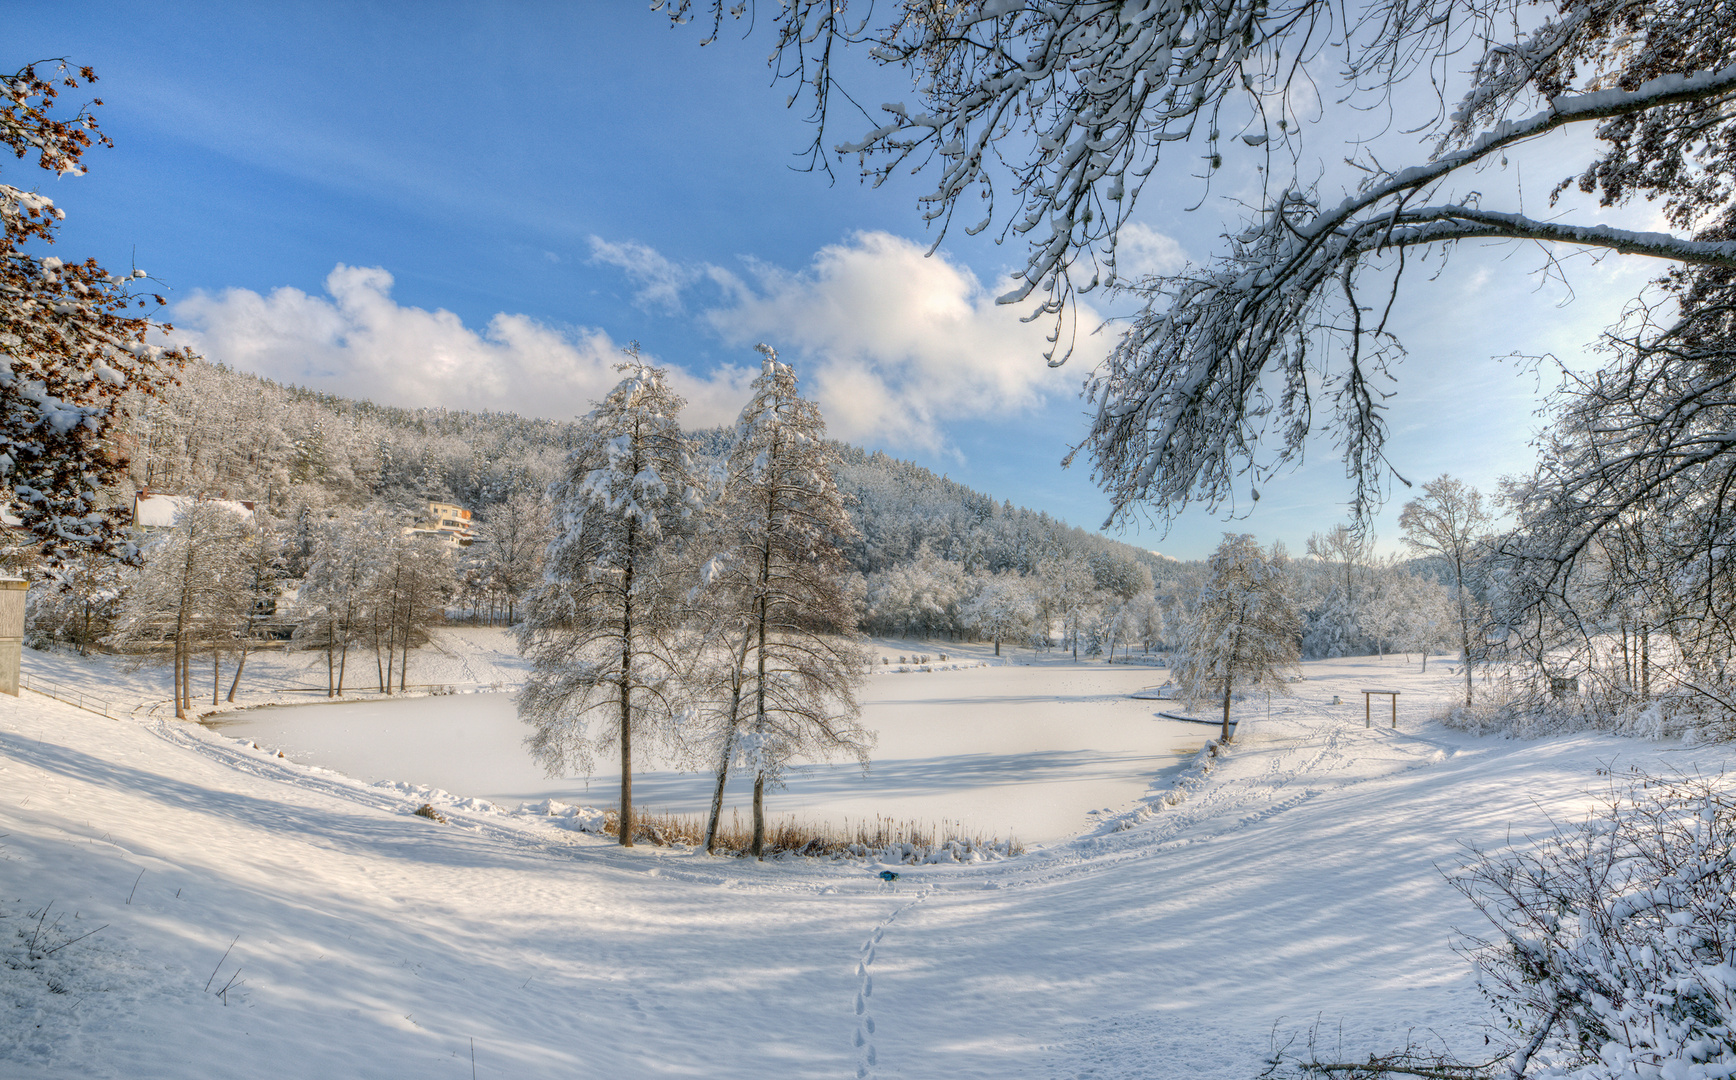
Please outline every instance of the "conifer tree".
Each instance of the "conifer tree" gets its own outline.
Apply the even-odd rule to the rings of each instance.
[[[617,743],[621,754],[619,843],[633,846],[632,757],[635,738],[670,724],[685,708],[686,661],[682,657],[683,604],[681,599],[680,544],[694,503],[689,451],[676,419],[684,401],[668,387],[665,370],[645,364],[634,345],[619,368],[626,376],[587,417],[579,444],[570,456],[564,478],[552,486],[555,538],[549,546],[542,583],[529,596],[518,632],[521,650],[533,661],[533,671],[519,699],[519,716],[536,729],[526,741],[534,756],[553,773],[573,763],[589,768],[593,747]],[[600,731],[592,722],[605,716]]]
[[[762,372],[753,385],[753,397],[738,418],[706,567],[706,587],[721,645],[733,666],[721,672],[730,705],[724,717],[717,783],[707,834],[707,849],[714,843],[728,769],[739,748],[745,749],[754,770],[752,855],[764,854],[764,792],[795,753],[847,753],[865,763],[872,736],[860,726],[855,688],[866,672],[846,562],[838,544],[856,535],[835,480],[836,456],[824,440],[824,423],[817,405],[800,397],[793,368],[777,361],[774,349],[762,344]]]

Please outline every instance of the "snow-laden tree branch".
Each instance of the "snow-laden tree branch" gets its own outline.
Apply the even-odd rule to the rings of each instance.
[[[123,393],[155,393],[185,356],[150,341],[153,331],[167,330],[137,312],[148,297],[160,306],[162,297],[132,291],[144,271],[110,274],[90,259],[80,264],[26,250],[26,244],[53,243],[62,213],[47,196],[9,184],[0,184],[0,511],[21,521],[23,531],[52,562],[89,548],[111,548],[131,556],[116,532],[124,516],[118,508],[101,506],[100,490],[124,476],[126,456],[110,437],[116,411]],[[58,92],[95,81],[89,68],[74,72],[61,62],[44,76],[33,66],[0,78],[0,143],[20,159],[34,156],[42,169],[56,176],[82,174],[81,155],[95,141],[108,144],[85,109],[64,120],[52,114]]]
[[[1506,121],[1432,163],[1370,177],[1359,193],[1324,211],[1311,193],[1286,191],[1258,222],[1233,239],[1215,267],[1141,283],[1149,299],[1089,388],[1099,407],[1088,443],[1098,479],[1111,496],[1114,518],[1145,502],[1174,510],[1198,500],[1216,509],[1234,498],[1237,482],[1251,476],[1250,496],[1258,499],[1257,482],[1299,457],[1312,424],[1316,396],[1326,395],[1349,471],[1357,482],[1357,510],[1364,511],[1377,499],[1385,431],[1378,383],[1398,348],[1384,321],[1365,322],[1355,283],[1365,261],[1386,253],[1474,238],[1538,240],[1649,256],[1686,264],[1736,268],[1736,243],[1551,221],[1459,203],[1414,206],[1463,168],[1565,125],[1736,94],[1736,64],[1711,73],[1653,78],[1633,91],[1605,90],[1563,99],[1522,121]],[[1334,348],[1345,355],[1345,367],[1327,378]],[[1272,449],[1268,459],[1256,460],[1253,448],[1263,443]]]
[[[1702,236],[1736,198],[1736,0],[1557,0],[1538,6],[1510,0],[1376,0],[1350,8],[1309,0],[975,0],[942,6],[916,0],[853,7],[845,0],[787,0],[775,14],[774,72],[798,80],[820,124],[845,122],[831,116],[838,44],[863,44],[874,62],[905,73],[915,98],[861,109],[866,130],[833,146],[875,184],[904,169],[928,173],[935,183],[921,201],[939,243],[958,212],[968,233],[993,227],[1026,245],[1024,265],[1005,303],[1037,302],[1032,317],[1059,317],[1076,293],[1104,285],[1141,303],[1110,358],[1086,384],[1099,409],[1082,445],[1112,501],[1112,521],[1147,506],[1166,516],[1196,502],[1217,509],[1257,494],[1266,477],[1299,459],[1310,433],[1334,438],[1356,485],[1359,512],[1380,500],[1385,477],[1382,379],[1401,350],[1389,324],[1399,286],[1383,277],[1378,304],[1363,296],[1361,277],[1370,266],[1401,275],[1410,254],[1446,250],[1459,240],[1519,240],[1724,269],[1736,260],[1730,236]],[[1166,278],[1132,278],[1116,271],[1116,245],[1162,155],[1191,154],[1206,182],[1236,154],[1260,166],[1255,219],[1203,265]],[[1516,146],[1575,126],[1595,131],[1593,160],[1555,186],[1551,200],[1573,185],[1613,206],[1637,195],[1660,200],[1671,232],[1627,232],[1584,220],[1489,205],[1462,180]],[[1295,100],[1304,89],[1349,120],[1360,110],[1416,105],[1412,85],[1440,103],[1414,130],[1426,146],[1415,163],[1392,168],[1355,149],[1367,179],[1336,205],[1297,177],[1302,145]],[[1343,76],[1336,101],[1312,83],[1331,54]],[[752,4],[709,4],[713,32]],[[1050,363],[1067,357],[1058,322]],[[679,22],[693,3],[662,4]]]

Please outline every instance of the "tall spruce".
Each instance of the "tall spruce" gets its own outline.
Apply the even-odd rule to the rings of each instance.
[[[667,386],[665,370],[647,365],[631,345],[622,380],[588,416],[563,478],[551,486],[555,538],[549,546],[542,583],[529,595],[518,631],[521,650],[533,661],[533,672],[519,698],[519,716],[535,728],[526,745],[551,774],[576,764],[589,769],[593,748],[618,743],[621,769],[618,835],[621,846],[633,846],[632,762],[634,739],[670,725],[685,709],[684,613],[680,546],[694,502],[689,452],[677,420],[683,401]]]
[[[860,726],[855,690],[866,671],[846,561],[839,545],[856,535],[834,476],[839,461],[824,439],[824,423],[817,405],[800,397],[795,372],[762,343],[762,369],[735,429],[704,576],[716,639],[710,653],[725,657],[713,680],[721,700],[717,779],[706,839],[707,851],[714,846],[730,764],[741,753],[754,770],[752,855],[763,856],[765,835],[764,794],[793,755],[846,753],[865,763],[873,737]]]

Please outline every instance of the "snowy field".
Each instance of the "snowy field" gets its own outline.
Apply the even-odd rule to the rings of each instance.
[[[630,850],[529,817],[440,797],[446,826],[411,814],[426,795],[277,757],[196,725],[157,720],[110,721],[34,695],[0,705],[0,847],[0,1076],[33,1077],[478,1077],[1254,1077],[1271,1042],[1321,1022],[1353,1057],[1432,1033],[1474,1056],[1490,1019],[1452,940],[1478,918],[1439,875],[1469,842],[1495,849],[1584,811],[1593,792],[1631,768],[1719,770],[1726,750],[1582,735],[1536,742],[1468,737],[1429,722],[1430,703],[1452,692],[1449,665],[1358,660],[1307,664],[1294,698],[1242,702],[1237,747],[1208,774],[1184,773],[1180,802],[1160,809],[1156,792],[1084,833],[1013,860],[972,865],[905,867],[893,888],[882,887],[872,865],[787,860],[762,864],[645,846]],[[1361,686],[1401,688],[1399,730],[1363,727]],[[883,685],[943,687],[969,671],[889,676]],[[972,753],[963,723],[944,753]],[[1046,685],[1065,698],[1064,667]]]

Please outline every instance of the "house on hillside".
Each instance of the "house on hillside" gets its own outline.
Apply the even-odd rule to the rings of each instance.
[[[405,528],[406,534],[416,536],[432,536],[441,538],[458,546],[469,547],[475,539],[472,529],[472,515],[470,511],[454,504],[429,502],[427,520],[417,522]]]
[[[171,528],[184,511],[198,503],[210,504],[229,511],[245,521],[254,518],[254,502],[233,500],[218,496],[172,495],[152,492],[148,489],[139,489],[133,501],[133,526],[141,528]]]

